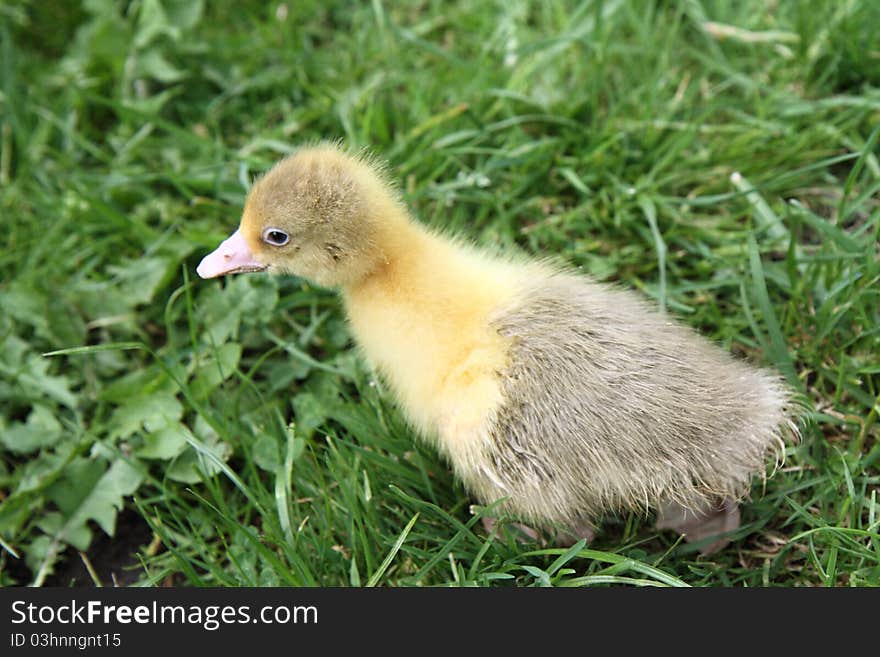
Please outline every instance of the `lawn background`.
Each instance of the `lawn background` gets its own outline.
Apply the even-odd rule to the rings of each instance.
[[[78,1],[0,4],[0,378],[0,584],[292,585],[833,585],[880,585],[878,394],[880,390],[880,202],[880,2],[863,1],[612,1],[203,2],[186,0]],[[557,551],[486,538],[467,496],[437,456],[416,442],[380,383],[357,359],[335,296],[295,279],[251,275],[218,282],[194,278],[195,264],[235,227],[250,181],[297,145],[320,138],[340,139],[386,159],[416,217],[485,244],[562,257],[596,278],[636,287],[740,357],[777,368],[804,396],[810,409],[802,441],[767,483],[757,480],[736,539],[726,551],[705,559],[640,516],[609,518],[595,543]]]

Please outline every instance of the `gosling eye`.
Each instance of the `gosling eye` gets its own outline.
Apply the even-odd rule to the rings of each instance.
[[[289,242],[289,235],[284,231],[277,228],[269,227],[264,230],[262,236],[263,241],[274,246],[283,246]]]

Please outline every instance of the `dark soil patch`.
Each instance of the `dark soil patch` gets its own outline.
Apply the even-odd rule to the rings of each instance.
[[[115,536],[111,538],[99,530],[95,532],[94,540],[86,553],[103,586],[127,586],[138,580],[143,572],[136,554],[152,541],[152,531],[139,515],[132,510],[126,509],[118,515]],[[46,579],[44,586],[91,587],[94,583],[77,551],[69,548],[56,566],[54,574]]]

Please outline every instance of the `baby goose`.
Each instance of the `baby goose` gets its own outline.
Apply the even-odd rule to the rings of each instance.
[[[543,530],[561,531],[570,538],[591,537],[594,524],[606,512],[657,510],[659,528],[675,528],[709,553],[723,547],[727,539],[703,540],[739,526],[738,499],[746,493],[753,474],[764,473],[766,455],[780,448],[784,437],[797,434],[790,392],[777,376],[743,363],[658,310],[635,293],[601,284],[562,268],[524,258],[495,256],[432,232],[413,220],[381,169],[368,159],[348,155],[332,144],[302,149],[275,165],[250,191],[238,230],[200,263],[197,273],[205,279],[236,272],[265,271],[291,274],[340,290],[351,330],[365,358],[384,376],[410,423],[444,455],[468,490],[483,504],[497,502],[503,513]]]

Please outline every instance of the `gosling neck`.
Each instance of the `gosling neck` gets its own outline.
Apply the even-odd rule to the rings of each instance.
[[[392,207],[378,220],[374,242],[380,254],[374,266],[365,275],[340,288],[343,298],[346,302],[367,297],[373,292],[380,290],[388,291],[398,287],[406,272],[415,268],[423,259],[425,252],[432,240],[429,232],[413,220],[403,208]]]

